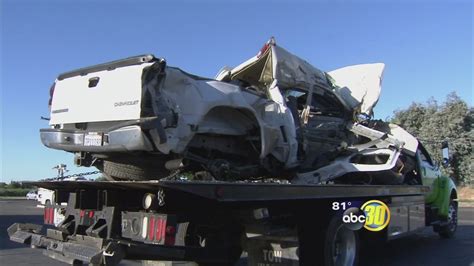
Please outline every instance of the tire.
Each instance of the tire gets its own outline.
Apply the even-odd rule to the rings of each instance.
[[[457,227],[458,210],[457,203],[451,198],[448,210],[447,224],[440,226],[438,230],[438,234],[439,234],[441,238],[452,238],[455,234]]]
[[[169,175],[170,172],[164,168],[163,163],[159,162],[152,163],[151,161],[136,163],[138,162],[107,161],[103,161],[102,170],[106,179],[110,181],[132,180],[136,181],[149,180],[157,180]]]
[[[326,231],[324,249],[324,266],[357,265],[359,256],[360,242],[358,232],[350,229],[343,224],[340,216],[334,216],[329,223]]]

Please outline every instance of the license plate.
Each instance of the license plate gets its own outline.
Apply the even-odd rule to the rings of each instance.
[[[103,140],[102,134],[101,133],[93,132],[89,132],[91,133],[86,133],[84,137],[84,146],[102,146]]]

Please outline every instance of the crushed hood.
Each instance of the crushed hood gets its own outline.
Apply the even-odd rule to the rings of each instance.
[[[274,38],[271,38],[262,48],[258,54],[233,69],[225,68],[217,75],[216,79],[221,81],[238,80],[244,81],[265,91],[276,79],[277,85],[281,88],[298,88],[308,90],[318,87],[332,91],[343,101],[345,105],[352,109],[360,109],[360,112],[367,115],[372,115],[372,109],[379,99],[381,88],[381,83],[384,66],[384,64],[370,64],[350,66],[339,69],[326,73],[314,67],[306,61],[276,45]]]

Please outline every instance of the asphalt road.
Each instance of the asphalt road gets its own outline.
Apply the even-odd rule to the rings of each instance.
[[[380,265],[431,265],[474,266],[474,208],[469,208],[465,207],[460,209],[459,218],[459,227],[455,238],[446,240],[442,239],[429,228],[417,234],[393,241],[363,254],[360,261],[360,265],[367,265],[371,266]],[[0,265],[15,265],[19,266],[28,265],[46,265],[53,266],[66,265],[42,255],[42,250],[38,249],[32,249],[16,243],[9,241],[6,230],[8,226],[16,222],[42,224],[42,209],[36,207],[36,202],[23,200],[10,200],[0,199]],[[141,263],[136,261],[123,261],[120,265],[141,265]]]

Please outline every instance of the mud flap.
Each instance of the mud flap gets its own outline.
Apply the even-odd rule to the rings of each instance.
[[[278,266],[282,265],[295,266],[299,266],[299,248],[298,241],[294,239],[281,239],[262,236],[251,238],[247,239],[248,261],[248,265],[255,266]]]

